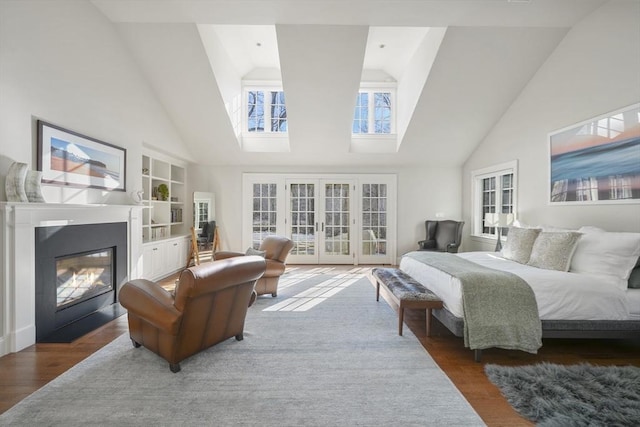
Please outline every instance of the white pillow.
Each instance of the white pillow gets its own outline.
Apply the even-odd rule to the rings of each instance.
[[[516,219],[513,222],[512,226],[514,227],[523,228],[538,228],[540,227],[530,225],[522,222],[520,220]]]
[[[608,276],[612,276],[619,279],[621,289],[626,289],[630,274],[640,256],[640,233],[622,232],[609,232],[593,227],[583,227],[577,230],[583,234],[577,245],[574,255],[571,261],[570,271],[575,273]]]
[[[552,226],[543,224],[541,225],[532,225],[524,223],[518,220],[515,220],[512,225],[519,228],[537,229],[541,229],[541,231],[550,232],[571,232],[571,231],[575,232],[578,230],[561,227]]]
[[[536,267],[549,270],[568,271],[570,266],[571,260],[582,233],[570,231],[560,232],[546,232],[544,231],[539,234],[534,243],[529,260],[527,264]]]
[[[506,242],[501,253],[504,258],[518,262],[525,265],[529,260],[532,248],[537,237],[541,230],[532,228],[509,227],[509,229]]]

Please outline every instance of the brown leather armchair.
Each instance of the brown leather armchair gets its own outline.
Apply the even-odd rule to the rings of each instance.
[[[269,294],[273,297],[277,297],[277,288],[280,276],[284,273],[286,266],[285,262],[287,257],[293,246],[293,241],[285,237],[273,235],[264,238],[258,250],[265,252],[266,270],[264,274],[256,283],[255,289],[258,295]],[[245,252],[219,251],[214,254],[214,260],[224,259],[233,257],[244,256]]]
[[[424,251],[435,251],[457,253],[461,244],[462,238],[462,230],[464,225],[464,221],[442,220],[438,221],[430,220],[425,221],[426,239],[418,242],[419,250]]]
[[[263,258],[257,255],[202,264],[182,271],[174,292],[166,291],[157,283],[142,279],[130,281],[123,285],[119,294],[120,303],[128,310],[129,333],[134,347],[144,346],[169,362],[171,371],[177,373],[180,369],[180,362],[190,356],[234,336],[238,341],[242,340],[246,313],[251,300],[255,282],[265,272],[266,264]]]

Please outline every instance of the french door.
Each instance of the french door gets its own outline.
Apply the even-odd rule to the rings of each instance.
[[[285,184],[286,198],[286,214],[287,234],[294,242],[294,246],[289,255],[290,262],[294,263],[353,264],[355,255],[352,246],[354,242],[354,222],[351,209],[353,205],[354,184],[353,180],[311,179],[287,179]]]
[[[258,248],[265,236],[274,234],[286,236],[293,240],[294,246],[286,261],[290,264],[394,264],[396,254],[396,176],[391,174],[355,174],[351,175],[331,174],[316,175],[304,174],[248,174],[243,174],[243,245]]]

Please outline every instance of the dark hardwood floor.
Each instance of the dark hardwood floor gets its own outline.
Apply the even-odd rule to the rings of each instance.
[[[483,351],[482,363],[474,363],[472,351],[464,348],[462,339],[454,336],[435,319],[432,325],[432,337],[426,337],[424,311],[406,309],[405,322],[431,356],[489,426],[529,426],[534,425],[516,413],[484,374],[483,368],[485,363],[508,365],[519,365],[546,362],[564,364],[572,364],[584,362],[601,365],[629,365],[640,366],[640,341],[598,340],[573,340],[545,339],[543,347],[537,355],[516,351],[493,349]],[[16,353],[6,355],[0,358],[0,413],[4,412],[36,390],[127,331],[126,316],[123,316],[69,344],[36,344]],[[397,333],[397,322],[389,324],[389,333]],[[175,280],[175,275],[162,282],[169,288]],[[319,267],[313,267],[295,266],[301,269]],[[350,265],[339,268],[352,268]]]
[[[413,310],[405,311],[405,321],[422,345],[480,415],[485,423],[490,426],[530,426],[534,425],[515,412],[493,384],[489,382],[484,373],[484,364],[495,364],[512,366],[533,364],[545,362],[569,365],[581,363],[590,363],[596,365],[631,365],[640,367],[640,340],[595,340],[543,339],[543,347],[535,355],[520,351],[496,349],[483,350],[481,364],[474,361],[472,351],[464,347],[463,340],[454,336],[437,320],[432,321],[432,337],[426,337],[424,312]]]

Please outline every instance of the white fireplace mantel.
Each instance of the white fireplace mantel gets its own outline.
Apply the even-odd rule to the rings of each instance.
[[[89,205],[0,202],[1,243],[0,250],[0,260],[2,267],[0,281],[0,355],[19,351],[35,343],[35,228],[39,227],[124,222],[128,223],[128,262],[127,271],[129,280],[140,277],[142,270],[142,214],[142,206],[132,205]]]

